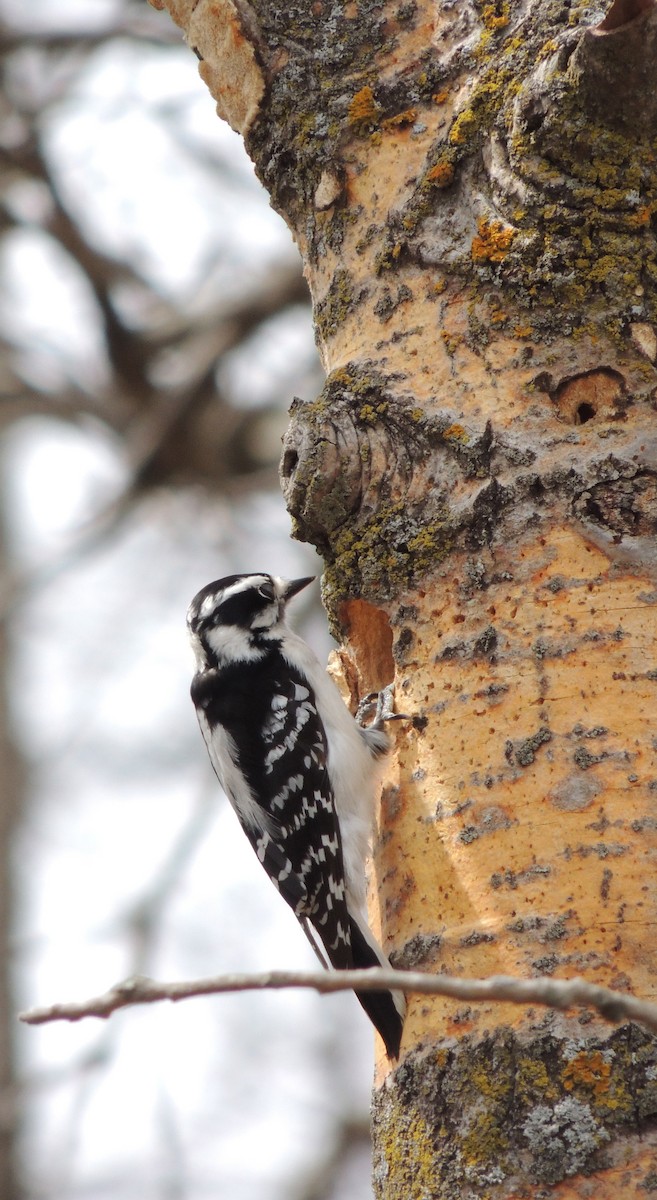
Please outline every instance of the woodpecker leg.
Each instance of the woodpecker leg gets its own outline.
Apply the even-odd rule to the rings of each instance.
[[[373,723],[373,727],[377,729],[382,729],[385,722],[390,720],[405,719],[404,714],[398,714],[394,713],[394,684],[389,684],[382,689],[378,695],[375,716]]]
[[[387,721],[398,720],[413,720],[406,714],[394,712],[394,684],[388,684],[378,693],[370,693],[361,700],[356,715],[356,719],[363,728],[376,732],[384,732],[384,726]],[[375,705],[374,719],[371,719],[371,712]],[[369,719],[370,723],[366,725],[365,722]]]
[[[388,684],[378,694],[375,716],[371,728],[379,730],[383,729],[385,722],[397,720],[413,720],[410,716],[404,713],[396,713],[393,711],[394,707],[394,684]]]

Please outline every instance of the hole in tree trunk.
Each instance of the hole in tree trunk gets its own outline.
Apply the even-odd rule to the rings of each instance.
[[[577,407],[576,414],[576,424],[583,424],[592,419],[595,415],[596,409],[589,403],[584,402]]]
[[[624,376],[610,367],[604,366],[566,378],[551,388],[549,395],[555,405],[558,418],[567,424],[582,425],[595,418],[609,421],[622,419],[628,403]],[[542,385],[538,381],[536,386]]]
[[[294,450],[286,450],[281,461],[281,473],[284,478],[290,478],[297,466],[299,461],[298,453]]]

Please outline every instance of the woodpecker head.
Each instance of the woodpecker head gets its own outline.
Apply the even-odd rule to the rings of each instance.
[[[306,577],[290,581],[266,574],[243,574],[229,576],[211,583],[200,590],[190,604],[187,615],[187,623],[193,648],[200,669],[208,665],[234,660],[241,661],[262,657],[266,650],[267,642],[275,639],[284,624],[287,603],[300,591],[312,582],[315,577]]]

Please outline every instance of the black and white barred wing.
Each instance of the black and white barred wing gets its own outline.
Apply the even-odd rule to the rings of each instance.
[[[212,764],[263,867],[303,924],[312,923],[334,967],[351,966],[350,924],[346,906],[343,859],[339,826],[327,769],[327,740],[311,687],[297,672],[285,665],[284,671],[266,662],[197,676],[191,690]]]
[[[302,920],[310,922],[320,938],[333,967],[351,966],[350,924],[346,904],[343,858],[339,827],[327,769],[327,740],[312,691],[306,682],[292,673],[274,681],[273,698],[263,724],[261,739],[261,762],[251,764],[255,769],[252,784],[256,796],[267,797],[267,813],[270,820],[258,835],[254,830],[249,835],[258,857],[283,896]]]

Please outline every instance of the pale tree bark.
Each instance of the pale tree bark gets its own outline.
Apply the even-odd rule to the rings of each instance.
[[[399,735],[397,768],[384,791],[374,869],[383,936],[395,964],[460,974],[575,975],[654,999],[656,799],[654,707],[657,687],[657,503],[656,408],[657,14],[653,0],[615,0],[612,5],[545,0],[282,3],[275,0],[158,0],[182,27],[223,115],[242,133],[260,176],[295,234],[313,297],[317,336],[328,378],[319,399],[294,405],[282,463],[283,486],[298,536],[313,542],[326,558],[325,600],[342,645],[342,673],[353,699],[395,678],[398,708],[419,718]],[[380,1197],[643,1197],[657,1189],[657,1047],[651,1035],[629,1024],[611,1032],[596,1018],[417,998],[411,1002],[399,1067],[380,1065],[375,1100],[375,1189]]]

